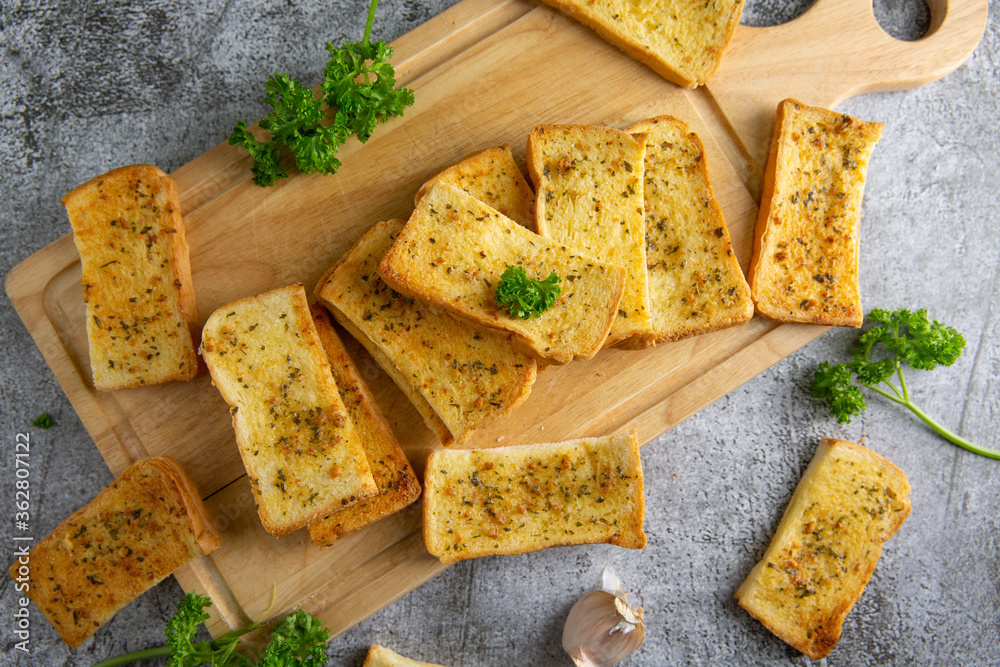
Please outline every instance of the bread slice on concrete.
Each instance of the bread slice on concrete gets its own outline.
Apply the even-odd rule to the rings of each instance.
[[[315,295],[330,309],[335,319],[359,341],[413,403],[431,429],[445,445],[463,442],[477,429],[508,414],[527,399],[536,376],[537,364],[531,356],[518,351],[505,335],[478,328],[449,314],[440,308],[405,296],[390,288],[378,275],[379,263],[403,228],[403,220],[392,220],[377,224],[319,280]]]
[[[601,348],[617,315],[625,278],[624,268],[590,258],[562,243],[533,233],[452,185],[435,183],[422,199],[379,266],[381,278],[396,291],[435,304],[479,325],[506,332],[520,349],[546,363],[564,364],[576,358],[590,358]],[[553,306],[535,318],[517,319],[497,304],[495,292],[502,275],[509,266],[522,267],[530,279],[543,280],[553,271],[559,276],[561,292]]]
[[[430,453],[425,467],[424,536],[428,551],[445,563],[482,556],[518,554],[556,546],[603,542],[633,549],[645,547],[643,475],[636,434],[632,433],[551,443],[468,450],[437,450]]]
[[[9,572],[14,581],[28,584],[24,592],[37,606],[70,647],[76,648],[134,599],[182,566],[219,548],[220,536],[194,485],[177,462],[168,456],[140,460],[132,464],[89,503],[74,513],[11,565]]]
[[[420,495],[421,487],[409,462],[361,375],[336,333],[328,314],[322,306],[314,305],[311,310],[318,335],[331,365],[331,370],[356,435],[365,450],[375,483],[379,491],[378,495],[350,506],[309,525],[311,543],[321,547],[331,545],[343,534],[356,530],[404,508],[414,502]]]
[[[753,316],[753,306],[749,287],[732,249],[728,230],[720,207],[714,196],[708,173],[703,144],[683,121],[670,116],[661,116],[635,124],[627,131],[647,135],[644,186],[646,257],[651,320],[657,343],[671,341],[744,323]]]
[[[82,264],[82,280],[86,313],[86,326],[94,387],[99,390],[112,390],[194,378],[199,371],[196,336],[197,313],[187,245],[176,185],[164,172],[150,165],[135,165],[116,169],[81,185],[63,197]]]
[[[535,195],[513,157],[509,145],[505,143],[501,146],[480,151],[447,168],[426,182],[415,197],[415,206],[434,182],[444,182],[458,187],[528,229],[535,231]]]
[[[814,660],[825,657],[838,641],[844,619],[861,595],[874,570],[884,544],[899,528],[910,512],[909,485],[903,472],[886,459],[862,446],[842,440],[823,439],[797,487],[766,552],[734,595],[739,604],[781,639]]]
[[[608,42],[620,48],[632,57],[644,63],[663,77],[681,86],[692,88],[707,81],[717,70],[739,22],[743,8],[744,0],[714,0],[702,2],[687,0],[543,0],[547,3],[593,29]]]
[[[376,644],[372,644],[366,657],[363,667],[441,667],[443,666],[432,663],[421,662],[406,658],[387,648]]]
[[[365,451],[345,408],[312,319],[303,286],[296,284],[239,300],[217,309],[209,318],[203,330],[202,350],[214,384],[230,406],[237,441],[264,529],[278,537],[379,493]]]
[[[624,292],[605,345],[639,349],[653,345],[654,339],[649,311],[644,230],[643,185],[645,137],[608,127],[562,125],[536,127],[529,135],[527,152],[528,168],[536,189],[537,228],[540,234],[577,249],[582,253],[625,268],[627,272]]]
[[[754,251],[748,276],[757,312],[776,321],[859,327],[863,321],[858,275],[860,217],[868,162],[883,129],[882,123],[861,121],[844,114],[788,99],[780,103],[766,171],[761,204],[755,230]]]

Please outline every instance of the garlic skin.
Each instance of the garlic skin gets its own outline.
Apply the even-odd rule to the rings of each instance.
[[[578,667],[610,667],[621,662],[640,647],[644,639],[643,609],[630,606],[626,600],[627,593],[621,589],[621,582],[609,565],[602,575],[602,589],[593,591],[585,595],[576,602],[570,611],[565,624],[562,640],[563,647]]]

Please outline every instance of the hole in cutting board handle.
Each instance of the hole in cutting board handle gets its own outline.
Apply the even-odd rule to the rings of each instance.
[[[873,13],[881,29],[890,36],[900,41],[917,41],[929,33],[932,23],[932,13],[926,0],[873,0]],[[803,14],[815,4],[816,0],[746,0],[740,21],[742,25],[753,27],[771,27],[790,22]],[[944,15],[946,2],[942,0],[935,0],[935,5],[941,5],[937,14]]]
[[[787,23],[804,14],[817,0],[746,0],[740,20],[741,25],[753,27],[771,27]]]
[[[916,41],[924,37],[928,32],[931,26],[931,11],[926,0],[873,0],[873,9],[875,17],[882,30],[895,39],[903,41]],[[941,7],[942,15],[945,7]]]

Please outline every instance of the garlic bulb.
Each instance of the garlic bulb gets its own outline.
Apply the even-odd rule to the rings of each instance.
[[[621,589],[621,582],[609,565],[602,575],[602,589],[591,592],[579,599],[570,611],[565,624],[562,640],[563,646],[578,667],[610,667],[619,663],[640,647],[644,638],[643,608],[631,608],[626,599],[627,593]]]

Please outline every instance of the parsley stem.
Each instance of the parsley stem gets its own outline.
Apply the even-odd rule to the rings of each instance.
[[[167,657],[172,655],[172,649],[168,645],[121,655],[98,663],[93,667],[117,667],[144,660],[160,657]],[[260,624],[255,622],[245,627],[226,634],[214,640],[202,642],[192,645],[198,655],[202,655],[210,660],[220,648],[224,647],[234,639],[260,628]],[[250,660],[238,653],[232,653],[232,657],[237,657],[248,664],[252,664]]]
[[[937,433],[950,442],[968,451],[990,458],[1000,460],[1000,451],[980,446],[953,432],[938,423],[918,407],[911,402],[908,397],[898,398],[876,386],[864,385],[879,394],[896,403],[904,406],[910,410],[920,419]],[[899,395],[898,390],[891,384],[885,383],[891,388]]]
[[[370,4],[369,11],[367,17],[363,40],[365,43],[369,43],[376,10],[378,4],[378,0],[372,0]]]

